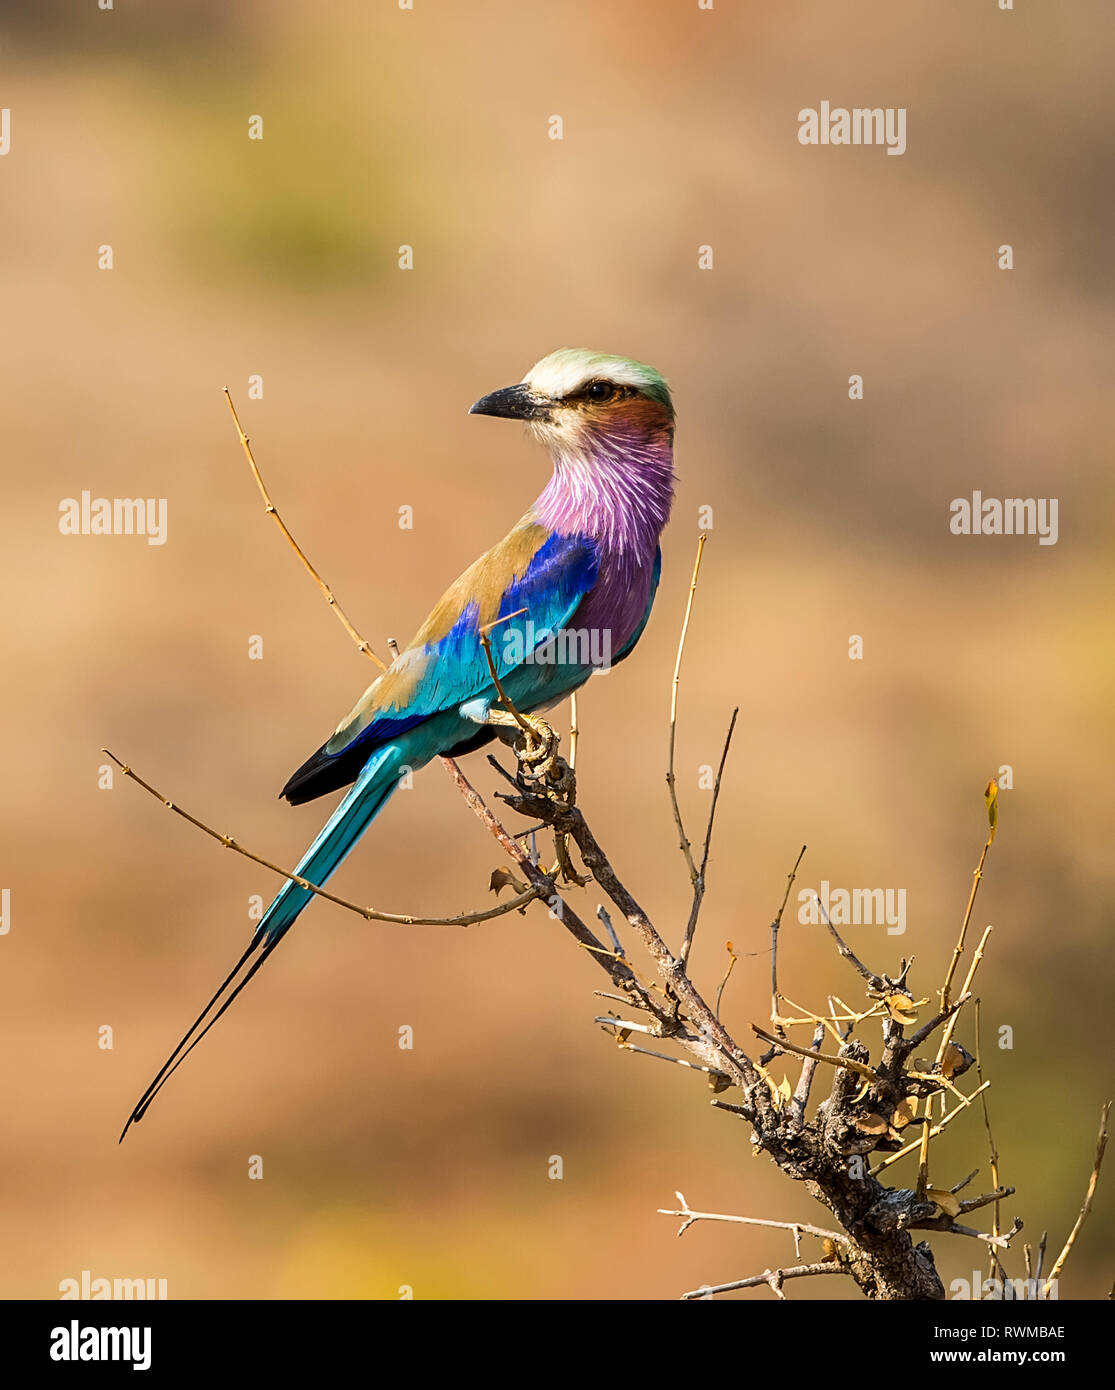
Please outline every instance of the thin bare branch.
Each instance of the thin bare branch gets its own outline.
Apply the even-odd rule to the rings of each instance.
[[[970,921],[988,853],[994,838],[994,830],[992,828],[984,845],[976,868],[973,875],[973,881],[966,909],[941,992],[941,1008],[947,1008],[950,1001],[950,989],[953,978],[964,949],[966,934]],[[995,785],[991,783],[988,788]]]
[[[715,779],[703,849],[702,860],[694,883],[691,909],[679,955],[680,962],[684,965],[691,949],[700,912],[707,886],[707,870],[716,811],[724,769],[739,711],[737,706],[732,713]]]
[[[983,956],[985,947],[993,928],[989,925],[982,935],[963,984],[961,994],[966,997],[970,995],[973,981]],[[951,1039],[957,1022],[958,1012],[954,1012],[947,1022],[939,1044],[937,1058],[940,1062]],[[948,1000],[942,994],[943,1002],[947,1007]]]
[[[617,1034],[617,1046],[627,1051],[660,1060],[709,1075],[713,1080],[723,1080],[726,1087],[731,1084],[731,1078],[724,1072],[714,1067],[680,1058],[627,1041]],[[622,1031],[627,1027],[619,1020],[612,1020],[613,1024]]]
[[[1016,1190],[1012,1187],[1002,1187],[974,1198],[967,1199],[961,1202],[959,1206],[960,1214],[964,1214],[1001,1201],[1001,1200],[1014,1194]],[[954,1193],[960,1189],[955,1187],[950,1190]]]
[[[596,914],[607,930],[617,956],[624,957],[625,952],[617,934],[608,912],[602,904],[598,904]]]
[[[998,1153],[992,1131],[987,1096],[984,1092],[981,1096],[982,1113],[989,1147],[990,1175],[993,1187],[999,1188]],[[977,1080],[982,1083],[984,1079],[982,1069],[981,1022],[981,1000],[977,998],[975,1002],[975,1049]],[[992,1233],[996,1234],[1000,1231],[1001,1211],[1000,1202],[996,1201],[995,1206]],[[997,1258],[992,1251],[992,1264],[998,1264]]]
[[[698,1212],[690,1209],[686,1199],[681,1192],[674,1192],[681,1205],[681,1210],[658,1209],[658,1213],[683,1218],[683,1222],[677,1233],[679,1237],[693,1224],[701,1220],[740,1224],[788,1230],[799,1234],[809,1234],[845,1246],[851,1245],[850,1238],[845,1234],[803,1222],[789,1222],[719,1213]]]
[[[712,1098],[709,1105],[729,1112],[753,1122],[754,1118],[753,1111],[746,1107]]]
[[[814,893],[814,900],[820,909],[822,919],[836,943],[839,954],[849,962],[873,989],[881,991],[887,988],[886,978],[872,971],[861,961],[844,941],[832,923],[826,908],[818,896]]]
[[[777,959],[778,935],[786,905],[799,867],[808,846],[803,845],[788,876],[786,888],[783,899],[770,925],[771,939],[771,1023],[774,1030],[780,1037],[785,1035],[779,1017],[780,1012],[779,1003],[781,998],[778,987],[777,974]]]
[[[816,1068],[819,1058],[815,1056],[808,1056],[803,1061],[798,1083],[791,1100],[789,1117],[791,1130],[798,1131],[804,1123],[806,1110]],[[820,1047],[825,1035],[825,1026],[823,1022],[818,1022],[813,1035],[811,1049],[815,1054]]]
[[[676,719],[680,673],[688,629],[707,533],[703,532],[699,535],[695,560],[676,657],[671,689],[669,728],[667,783],[674,818],[680,839],[680,846],[689,872],[691,884],[697,884],[698,872],[692,853],[690,842],[686,834],[676,793],[675,758]]]
[[[973,1228],[957,1224],[936,1227],[942,1234],[954,1234],[981,1240],[989,1246],[989,1252],[995,1265],[1001,1270],[1002,1266],[996,1252],[1001,1249],[1009,1249],[1011,1239],[1023,1229],[1021,1221],[1016,1220],[1006,1232],[980,1233]],[[914,1223],[912,1229],[924,1228],[921,1223]]]
[[[1109,1100],[1102,1108],[1095,1158],[1081,1210],[1060,1254],[1057,1258],[1044,1285],[1044,1291],[1047,1297],[1054,1282],[1058,1277],[1072,1249],[1078,1235],[1090,1211],[1104,1156],[1108,1137],[1108,1123],[1112,1104]]]
[[[613,1014],[594,1016],[593,1022],[602,1026],[613,1030],[613,1035],[618,1037],[635,1032],[650,1036],[658,1036],[654,1027],[619,1017]],[[628,1003],[624,999],[623,1003]]]
[[[280,516],[272,501],[252,452],[249,439],[242,427],[229,391],[227,387],[223,389],[240,441],[267,512],[272,517],[282,534],[314,581],[357,648],[383,670],[388,668],[348,618],[338,602],[332,590],[309,560]]]
[[[932,1135],[932,1096],[926,1096],[924,1101],[925,1107],[925,1115],[920,1137],[918,1142],[919,1154],[918,1174],[916,1185],[916,1191],[919,1197],[925,1199],[929,1184],[929,1146]],[[942,1111],[944,1103],[942,1098]]]
[[[735,964],[739,957],[734,950],[730,940],[726,945],[729,956],[728,966],[717,990],[714,1013],[719,1020],[723,994]]]
[[[827,1262],[766,1271],[762,1274],[745,1279],[714,1286],[704,1286],[681,1295],[683,1301],[699,1300],[723,1293],[760,1286],[766,1284],[780,1297],[785,1297],[781,1293],[781,1283],[790,1279],[823,1275],[840,1275],[848,1272],[837,1262]]]
[[[107,749],[102,749],[128,779],[133,781],[175,814],[225,847],[283,878],[291,881],[316,895],[366,919],[407,926],[466,926],[494,919],[522,909],[533,900],[547,895],[546,884],[533,885],[512,899],[493,908],[445,918],[426,918],[408,914],[394,914],[359,905],[338,896],[292,871],[279,866],[248,849],[232,837],[218,832],[174,802],[134,772],[132,768]]]

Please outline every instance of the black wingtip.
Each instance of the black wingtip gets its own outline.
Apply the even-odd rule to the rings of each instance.
[[[327,745],[323,745],[292,774],[279,795],[295,807],[352,784],[367,761],[369,754],[367,746],[356,744],[337,754],[327,753]]]

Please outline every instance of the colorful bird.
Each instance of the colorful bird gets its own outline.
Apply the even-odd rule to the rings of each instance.
[[[410,644],[370,686],[330,738],[289,778],[281,794],[295,806],[351,784],[351,788],[296,867],[298,876],[322,887],[385,805],[407,770],[415,771],[439,754],[457,756],[486,744],[505,721],[480,637],[489,629],[492,659],[506,694],[521,713],[545,710],[577,690],[596,669],[610,667],[631,653],[649,618],[661,570],[659,539],[672,507],[674,410],[666,383],[654,368],[620,356],[563,348],[536,363],[521,383],[495,391],[474,403],[469,413],[522,420],[551,453],[554,473],[544,490],[512,530],[450,585]],[[244,954],[141,1097],[120,1135],[142,1118],[163,1084],[261,967],[314,895],[288,879],[263,915]]]

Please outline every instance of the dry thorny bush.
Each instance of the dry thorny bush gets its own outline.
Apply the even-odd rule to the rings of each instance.
[[[778,934],[803,847],[770,928],[771,1015],[768,1027],[750,1026],[765,1051],[753,1058],[719,1019],[721,996],[737,957],[729,942],[729,965],[711,1007],[689,975],[688,962],[703,902],[716,808],[736,718],[734,711],[724,743],[699,860],[686,834],[675,790],[674,751],[678,692],[685,642],[706,536],[700,536],[671,685],[667,787],[693,896],[678,950],[673,950],[614,868],[575,801],[576,705],[568,763],[556,754],[558,739],[543,721],[516,711],[499,683],[487,633],[481,639],[505,715],[501,736],[517,757],[514,775],[489,758],[512,788],[499,799],[535,823],[528,831],[509,833],[450,758],[441,759],[465,801],[514,863],[492,873],[491,890],[515,889],[515,896],[498,906],[439,920],[387,913],[351,903],[273,864],[189,815],[116,759],[126,775],[221,844],[367,918],[404,924],[471,925],[541,902],[608,976],[612,989],[596,992],[619,1007],[595,1018],[624,1049],[705,1072],[714,1107],[746,1124],[752,1145],[829,1210],[834,1227],[692,1210],[679,1192],[680,1235],[699,1220],[782,1228],[792,1234],[795,1260],[786,1266],[682,1295],[690,1300],[766,1284],[781,1299],[786,1281],[807,1277],[844,1276],[871,1299],[941,1299],[946,1296],[926,1235],[949,1232],[986,1246],[989,1282],[971,1296],[1055,1297],[1058,1278],[1090,1208],[1103,1157],[1110,1103],[1103,1107],[1095,1160],[1079,1217],[1047,1273],[1044,1233],[1036,1250],[1024,1245],[1025,1279],[1011,1277],[1003,1263],[1023,1223],[1002,1224],[1001,1205],[1016,1189],[1001,1184],[979,1052],[979,1001],[972,988],[990,933],[988,926],[970,956],[968,930],[986,859],[996,835],[998,787],[992,780],[985,793],[990,828],[973,879],[968,904],[932,1016],[919,1025],[919,1012],[931,1001],[916,998],[905,959],[894,976],[876,972],[853,954],[817,898],[816,904],[837,953],[859,977],[864,999],[858,1008],[833,992],[819,1012],[792,1003],[778,988]],[[974,1196],[962,1195],[979,1170],[948,1186],[929,1182],[931,1143],[952,1121],[971,1116],[978,1097],[988,1146],[990,1189]],[[606,944],[560,893],[563,885],[596,883],[647,957],[642,969],[631,960],[603,904],[596,914],[609,939]],[[359,649],[383,669],[384,665],[352,624],[275,510],[229,397],[239,437],[265,506]],[[913,1189],[886,1185],[895,1162],[916,1151],[917,1179]],[[975,1015],[975,1056],[955,1039],[957,1024],[970,1006]],[[768,1069],[777,1057],[801,1065],[796,1086],[776,1081]],[[545,827],[554,834],[555,858],[550,869],[540,866],[536,836]],[[810,1107],[819,1071],[832,1078],[827,1097]],[[965,1219],[990,1207],[991,1230],[981,1231]],[[637,1038],[666,1043],[674,1054],[643,1046]],[[574,845],[586,874],[578,873],[571,856]]]

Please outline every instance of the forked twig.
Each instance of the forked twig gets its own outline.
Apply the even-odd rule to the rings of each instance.
[[[853,1244],[846,1234],[813,1225],[807,1222],[790,1222],[719,1213],[698,1212],[690,1209],[684,1195],[679,1191],[674,1193],[681,1205],[681,1210],[659,1209],[657,1213],[684,1219],[677,1233],[680,1238],[691,1225],[699,1221],[723,1222],[789,1230],[797,1235],[807,1234],[845,1246]]]
[[[846,1270],[837,1262],[826,1262],[767,1271],[749,1278],[713,1286],[705,1286],[681,1295],[683,1301],[698,1300],[722,1293],[755,1287],[767,1284],[780,1299],[785,1298],[780,1289],[783,1281],[796,1278],[823,1275],[846,1274]]]

